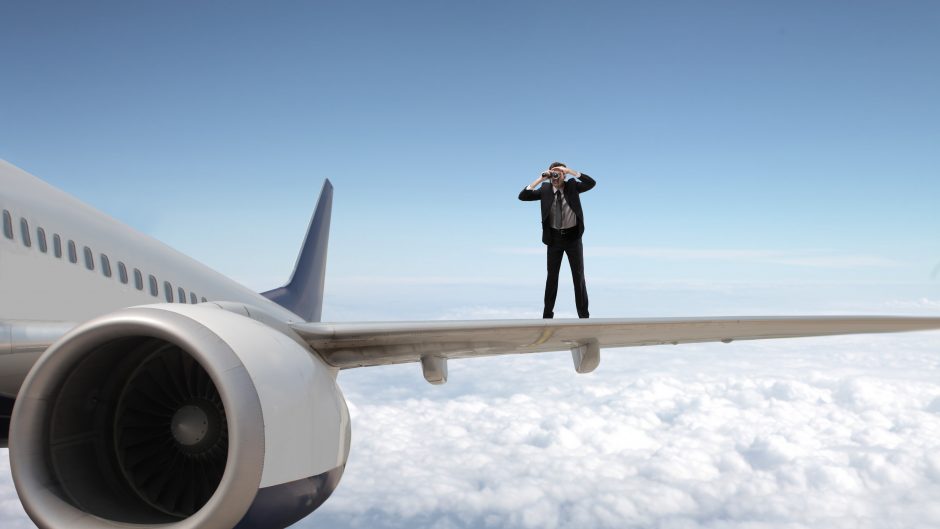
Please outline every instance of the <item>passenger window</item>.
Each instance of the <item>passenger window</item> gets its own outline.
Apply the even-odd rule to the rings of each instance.
[[[53,244],[54,254],[56,258],[62,258],[62,245],[60,236],[57,234],[53,234]]]
[[[179,287],[178,292],[178,299],[179,303],[186,303],[186,297],[185,290],[181,287]]]
[[[94,270],[95,266],[93,253],[91,249],[86,245],[83,250],[84,254],[85,265],[88,270]]]
[[[101,254],[100,256],[102,271],[105,277],[112,277],[112,270],[110,265],[109,258],[105,254]]]
[[[197,304],[198,302],[198,300],[196,294],[191,292],[190,295],[190,303],[193,304]]]
[[[8,210],[3,210],[3,227],[4,233],[7,238],[12,240],[14,237],[13,227],[12,220],[12,216]]]
[[[119,278],[122,284],[128,284],[128,276],[127,269],[124,263],[118,260],[118,266]]]
[[[68,249],[69,261],[72,263],[78,263],[77,250],[74,241],[70,240],[68,242]]]
[[[149,275],[150,292],[153,297],[158,296],[158,284],[157,280],[154,275]]]
[[[143,279],[142,274],[140,270],[135,268],[134,270],[135,286],[137,290],[143,290]]]
[[[23,245],[30,248],[32,244],[31,237],[27,220],[25,218],[21,218],[21,232]]]
[[[41,227],[37,227],[37,239],[39,248],[42,253],[47,253],[48,248],[47,243],[46,235],[44,229]]]
[[[169,281],[165,281],[164,284],[165,297],[166,301],[172,303],[173,301],[173,288]]]

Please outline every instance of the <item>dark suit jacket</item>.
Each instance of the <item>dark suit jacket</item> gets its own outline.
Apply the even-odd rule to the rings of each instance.
[[[542,238],[542,242],[548,246],[551,241],[550,211],[554,200],[554,190],[551,182],[543,182],[538,189],[532,190],[525,188],[519,193],[519,199],[525,201],[541,200]],[[582,173],[579,179],[573,178],[566,180],[563,189],[565,199],[577,218],[577,238],[581,237],[584,231],[584,219],[579,194],[592,189],[597,183],[587,174]]]

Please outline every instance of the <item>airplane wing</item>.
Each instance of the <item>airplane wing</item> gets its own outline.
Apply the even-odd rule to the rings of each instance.
[[[565,319],[359,323],[307,323],[291,324],[292,328],[331,365],[342,369],[422,361],[425,377],[432,383],[443,383],[446,379],[446,360],[456,358],[571,350],[577,372],[590,372],[598,365],[600,348],[669,344],[820,336],[929,330],[940,329],[940,317],[860,316],[797,316],[793,317],[737,317],[638,319]]]

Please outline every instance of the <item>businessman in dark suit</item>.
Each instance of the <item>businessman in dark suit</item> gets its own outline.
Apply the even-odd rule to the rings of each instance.
[[[583,251],[581,238],[584,231],[584,220],[579,195],[593,188],[596,183],[590,176],[570,169],[562,162],[553,162],[547,171],[520,192],[519,199],[525,201],[541,200],[542,241],[547,247],[547,276],[544,301],[543,318],[553,318],[554,314],[553,310],[557,294],[558,278],[563,256],[567,254],[573,280],[577,312],[580,318],[589,318],[588,298],[584,276]],[[566,181],[567,174],[575,177]]]

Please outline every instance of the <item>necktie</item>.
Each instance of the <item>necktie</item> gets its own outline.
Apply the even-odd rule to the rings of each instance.
[[[560,191],[556,190],[555,193],[555,201],[554,205],[555,221],[555,229],[561,229],[563,224],[562,211],[562,202],[561,195]]]

